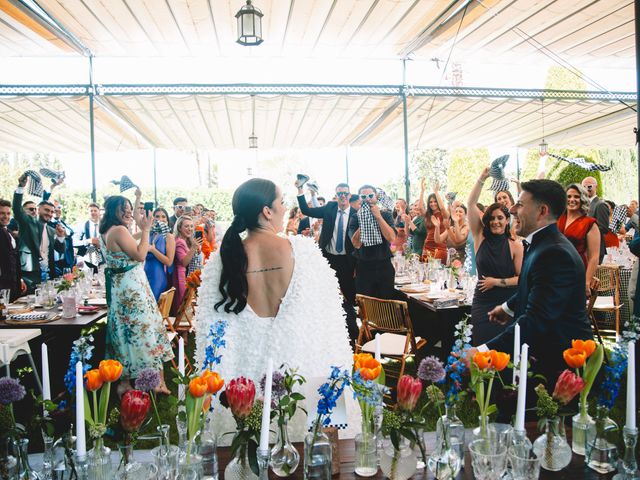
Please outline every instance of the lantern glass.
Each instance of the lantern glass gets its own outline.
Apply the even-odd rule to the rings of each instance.
[[[547,155],[548,149],[548,145],[543,139],[542,143],[539,144],[539,154],[542,156]]]
[[[258,137],[252,134],[249,138],[249,148],[252,149],[257,149],[258,147]]]

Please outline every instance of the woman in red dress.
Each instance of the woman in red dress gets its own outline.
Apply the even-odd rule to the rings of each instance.
[[[444,225],[444,229],[449,227],[449,213],[439,193],[439,185],[437,182],[434,188],[434,193],[430,194],[427,200],[427,204],[424,222],[427,232],[427,236],[424,245],[422,258],[424,262],[431,258],[440,259],[443,265],[447,263],[447,247],[446,242],[435,242],[435,235],[436,223]]]
[[[582,186],[577,184],[571,184],[566,188],[567,198],[567,207],[565,213],[558,219],[557,224],[559,231],[563,233],[574,246],[580,255],[584,263],[586,270],[586,290],[587,296],[590,296],[592,284],[596,269],[598,265],[600,246],[600,234],[596,223],[596,219],[588,216],[589,200],[586,192]]]

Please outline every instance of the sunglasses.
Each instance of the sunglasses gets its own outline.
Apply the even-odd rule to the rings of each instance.
[[[586,188],[588,190],[594,189],[592,188],[595,186],[591,185],[586,185],[585,189]]]
[[[26,210],[31,211],[36,211],[36,207],[29,207],[31,208],[27,208]]]
[[[374,192],[369,194],[361,194],[360,197],[363,200],[369,199],[373,199],[375,196]]]
[[[351,194],[348,192],[338,192],[337,191],[336,196],[341,197],[347,197]]]

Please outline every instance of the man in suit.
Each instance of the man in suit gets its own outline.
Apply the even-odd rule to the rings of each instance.
[[[477,349],[487,348],[507,352],[513,357],[513,332],[515,323],[520,324],[521,342],[529,345],[530,353],[537,361],[532,368],[546,377],[549,386],[553,386],[560,372],[566,368],[562,354],[565,349],[571,347],[571,339],[589,339],[593,338],[586,312],[585,267],[577,251],[564,235],[559,232],[556,223],[558,217],[565,211],[566,195],[561,185],[555,181],[544,179],[536,179],[522,184],[522,191],[516,204],[511,208],[516,234],[524,238],[525,254],[516,293],[506,302],[489,312],[489,320],[505,325],[514,319],[513,323],[502,333]],[[477,350],[471,349],[470,356]]]
[[[100,206],[95,203],[88,204],[89,219],[83,224],[79,225],[77,229],[78,233],[75,243],[78,257],[84,257],[84,263],[96,273],[98,270],[98,266],[104,262],[100,251],[99,234],[100,212]]]
[[[10,301],[14,301],[22,293],[26,290],[26,286],[21,279],[21,272],[19,260],[19,253],[16,240],[9,232],[7,226],[11,219],[11,202],[4,199],[0,199],[0,289],[10,289]]]
[[[169,225],[172,231],[178,218],[184,214],[187,206],[188,206],[188,202],[187,198],[181,197],[176,197],[173,202],[174,215],[169,217]]]
[[[601,234],[600,250],[599,263],[601,263],[606,253],[606,247],[604,237],[609,229],[609,224],[610,210],[606,203],[597,196],[597,180],[593,177],[586,177],[582,182],[582,186],[586,189],[590,202],[588,215],[596,219],[599,230]]]
[[[24,173],[18,180],[18,187],[14,193],[12,205],[13,214],[19,226],[20,236],[21,265],[22,277],[26,284],[30,294],[42,280],[42,269],[49,271],[49,266],[53,264],[53,246],[55,230],[47,225],[54,213],[54,206],[51,202],[43,201],[38,204],[38,219],[26,214],[22,208],[23,192],[29,177]]]
[[[298,192],[298,202],[301,212],[309,217],[323,219],[323,226],[319,240],[319,245],[331,268],[335,271],[344,300],[343,305],[346,315],[347,326],[352,345],[357,340],[358,332],[355,310],[355,284],[354,277],[356,260],[352,255],[354,249],[350,237],[346,234],[350,219],[357,213],[349,205],[350,192],[348,183],[341,183],[336,186],[336,195],[337,201],[331,201],[320,207],[309,207],[302,189],[296,181]]]

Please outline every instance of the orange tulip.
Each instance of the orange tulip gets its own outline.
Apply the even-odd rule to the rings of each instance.
[[[596,343],[592,340],[588,340],[584,341],[579,339],[577,340],[572,340],[572,348],[584,351],[586,354],[587,358],[591,356],[596,349]]]
[[[208,385],[207,380],[202,377],[196,377],[189,382],[189,391],[192,397],[199,398],[203,396],[207,393]]]
[[[99,371],[103,382],[107,382],[109,383],[117,381],[120,377],[122,373],[123,369],[122,365],[119,361],[115,360],[102,360],[99,365]]]
[[[213,396],[211,395],[207,395],[203,404],[202,410],[204,414],[205,413],[209,410],[212,400]]]
[[[102,378],[98,369],[92,369],[87,372],[84,377],[86,381],[85,386],[87,391],[93,392],[101,388],[103,384]]]
[[[382,367],[379,361],[375,360],[375,358],[370,354],[355,354],[354,357],[354,369],[360,372],[361,377],[365,380],[375,380],[380,374],[382,370]]]
[[[501,371],[505,369],[508,364],[510,359],[510,355],[504,352],[499,352],[491,349],[490,353],[491,359],[491,367],[497,371]]]
[[[224,381],[217,372],[212,372],[208,369],[203,372],[204,373],[200,376],[207,381],[207,392],[211,394],[217,393],[224,385]]]
[[[491,365],[491,352],[487,351],[488,352],[478,352],[473,356],[473,361],[480,370],[484,370],[488,369]]]
[[[579,368],[583,366],[587,358],[587,354],[586,351],[576,348],[570,348],[563,351],[563,357],[568,366],[572,368]]]

